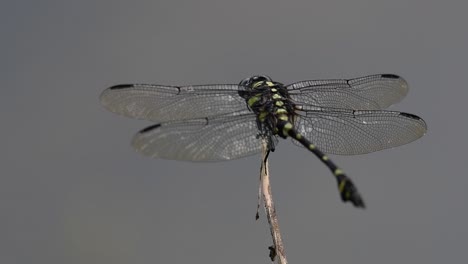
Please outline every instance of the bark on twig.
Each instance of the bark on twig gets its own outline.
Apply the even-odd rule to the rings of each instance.
[[[263,140],[262,145],[262,153],[261,170],[260,179],[261,191],[263,198],[264,205],[267,219],[269,224],[273,242],[273,246],[269,247],[270,251],[270,257],[273,262],[277,258],[279,264],[287,264],[287,262],[280,232],[279,224],[276,213],[273,200],[269,178],[268,163],[268,149],[267,142]],[[258,209],[257,211],[257,219],[258,217]]]

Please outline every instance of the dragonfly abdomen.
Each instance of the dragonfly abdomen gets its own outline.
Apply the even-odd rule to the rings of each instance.
[[[338,187],[341,197],[344,202],[350,201],[354,206],[364,208],[365,206],[364,202],[362,198],[357,189],[349,177],[326,155],[320,150],[311,142],[301,134],[295,129],[292,123],[286,120],[278,120],[277,125],[277,130],[279,135],[284,138],[288,136],[299,142],[307,149],[314,154],[328,167],[335,177],[337,181]]]

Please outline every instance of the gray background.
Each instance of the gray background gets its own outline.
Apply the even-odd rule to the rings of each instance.
[[[264,215],[254,222],[259,166],[259,156],[219,163],[189,163],[149,159],[135,153],[130,146],[131,135],[150,123],[121,117],[108,112],[100,105],[98,97],[102,90],[113,84],[137,82],[168,84],[236,83],[252,74],[267,74],[284,83],[306,79],[347,78],[376,73],[396,73],[405,77],[412,88],[406,99],[393,108],[422,116],[429,125],[428,135],[406,146],[362,156],[333,156],[334,161],[353,178],[366,199],[368,210],[357,210],[339,200],[334,180],[325,166],[312,155],[286,141],[281,142],[278,151],[271,156],[272,183],[289,263],[463,263],[466,257],[468,231],[466,154],[467,142],[467,51],[468,43],[466,7],[449,1],[185,1],[3,1],[0,7],[1,58],[0,63],[1,88],[0,263],[269,263],[267,248],[271,240]]]

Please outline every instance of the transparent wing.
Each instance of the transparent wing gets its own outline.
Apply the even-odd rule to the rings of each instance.
[[[158,158],[177,160],[198,161],[208,161],[229,160],[243,157],[260,152],[261,148],[260,141],[257,137],[258,131],[255,114],[246,111],[238,113],[213,117],[171,122],[154,125],[144,129],[135,135],[133,139],[132,144],[137,151],[147,156]]]
[[[131,84],[127,85],[117,85],[104,90],[100,97],[100,101],[109,111],[132,118],[143,119],[158,122],[162,122],[187,119],[197,118],[238,111],[246,108],[246,102],[238,93],[238,85],[221,84],[217,85],[175,86],[170,86],[143,84]]]
[[[427,127],[424,121],[417,116],[411,114],[393,111],[358,111],[339,109],[308,109],[304,107],[305,112],[298,117],[295,123],[295,127],[303,136],[307,138],[325,153],[344,155],[351,155],[368,153],[407,144],[419,138],[425,134]],[[302,146],[298,143],[293,140],[295,144]]]
[[[303,81],[294,83],[287,86],[290,95],[293,100],[300,104],[308,104],[320,107],[324,107],[339,108],[357,110],[379,110],[384,109],[400,101],[408,93],[408,86],[405,80],[397,75],[389,74],[380,74],[378,75],[373,75],[352,79],[320,80]]]

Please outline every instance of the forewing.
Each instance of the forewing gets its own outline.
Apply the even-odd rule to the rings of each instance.
[[[196,161],[215,161],[236,159],[257,153],[261,150],[260,140],[257,137],[258,131],[255,114],[245,111],[239,114],[221,115],[216,117],[195,119],[157,124],[144,129],[135,135],[133,139],[132,144],[137,151],[147,156],[158,158],[177,160]]]
[[[205,117],[220,114],[235,112],[246,108],[246,104],[245,99],[241,98],[238,93],[238,85],[223,84],[217,85],[175,86],[170,86],[143,84],[125,84],[111,87],[105,90],[100,97],[101,102],[109,111],[132,118],[143,119],[158,122],[165,122],[170,121]]]
[[[320,107],[324,107],[339,108],[357,110],[377,110],[384,109],[400,101],[408,93],[408,86],[405,80],[397,75],[389,74],[380,74],[351,79],[319,80],[303,81],[287,85],[289,94],[293,100],[299,104],[308,104]]]
[[[344,155],[351,155],[368,153],[407,144],[419,138],[424,135],[427,129],[425,122],[417,116],[411,114],[393,111],[359,111],[336,109],[316,109],[305,111],[302,116],[298,116],[294,126],[302,135],[308,139],[325,153]]]

